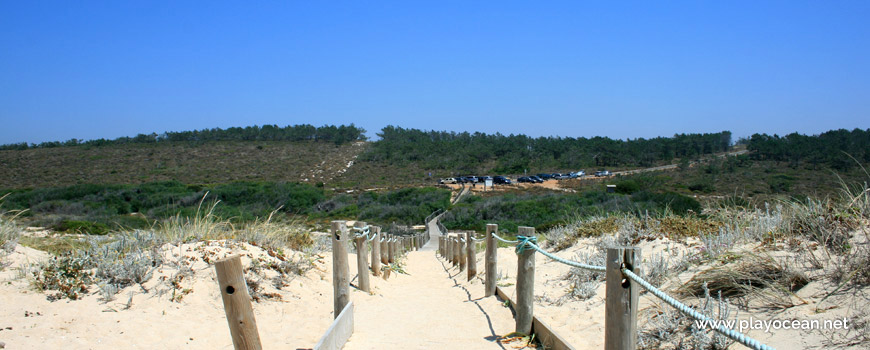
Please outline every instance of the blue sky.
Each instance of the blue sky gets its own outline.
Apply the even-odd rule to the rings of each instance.
[[[668,136],[678,133],[732,131],[735,136],[797,132],[813,134],[832,129],[870,128],[870,1],[799,1],[537,2],[340,2],[264,1],[260,2],[2,1],[0,11],[0,143],[125,137],[141,133],[269,124],[355,124],[368,129],[371,136],[388,124],[424,129],[518,133],[534,136],[606,136],[617,138]]]

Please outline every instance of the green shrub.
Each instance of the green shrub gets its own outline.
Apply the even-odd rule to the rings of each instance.
[[[105,235],[110,231],[109,227],[105,224],[95,222],[75,220],[63,220],[57,227],[53,228],[58,231],[72,233],[98,235]]]
[[[616,192],[622,194],[631,194],[637,192],[641,189],[641,184],[634,180],[624,180],[616,183]]]
[[[56,257],[41,266],[39,270],[35,274],[35,282],[36,287],[42,290],[56,290],[59,292],[48,296],[48,300],[57,300],[65,297],[70,299],[75,300],[88,293],[88,287],[93,281],[93,274],[88,270],[92,267],[87,258],[81,257],[64,256],[60,257]]]

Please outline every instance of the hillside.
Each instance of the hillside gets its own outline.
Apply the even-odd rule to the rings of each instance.
[[[367,148],[364,142],[346,143],[338,146],[333,143],[306,141],[297,142],[277,141],[210,141],[200,143],[184,142],[132,143],[101,146],[76,146],[0,151],[0,188],[10,189],[64,186],[87,183],[112,184],[135,184],[157,181],[174,180],[189,184],[222,183],[237,181],[304,182],[315,184],[319,182],[330,182],[334,176],[343,172],[356,157]]]

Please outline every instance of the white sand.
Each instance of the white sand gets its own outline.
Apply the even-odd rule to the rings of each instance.
[[[13,264],[0,273],[0,339],[8,349],[182,349],[231,349],[232,345],[213,269],[202,257],[214,260],[233,254],[244,254],[243,265],[250,266],[252,260],[268,262],[274,259],[261,249],[248,245],[215,241],[163,247],[167,263],[144,285],[148,292],[137,286],[128,287],[107,303],[100,300],[95,285],[82,300],[47,301],[45,293],[34,291],[27,279],[19,277],[19,269],[49,257],[45,253],[19,246],[9,258]],[[514,323],[510,310],[495,298],[482,298],[483,284],[480,278],[465,283],[465,273],[442,264],[433,251],[419,251],[407,255],[405,269],[409,274],[394,274],[387,280],[372,277],[373,294],[366,294],[352,287],[351,298],[356,304],[355,331],[346,349],[452,349],[517,348],[517,344],[501,345],[494,340],[513,331]],[[271,271],[262,272],[260,284],[264,292],[280,294],[282,301],[264,299],[253,304],[263,348],[303,349],[313,347],[332,321],[331,257],[327,254],[314,262],[315,268],[277,290],[268,281]],[[536,258],[535,314],[549,323],[561,336],[578,349],[599,349],[603,347],[604,283],[599,286],[597,295],[586,301],[568,300],[560,305],[554,302],[566,294],[567,284],[564,278],[570,268],[538,254]],[[797,293],[807,304],[783,310],[740,312],[738,319],[840,319],[867,307],[849,293],[837,295],[820,304],[830,286],[814,282]],[[835,339],[849,334],[826,331],[777,330],[772,332],[748,331],[749,335],[779,349],[797,349],[826,346],[828,337]],[[509,247],[499,250],[499,270],[505,278],[499,281],[509,295],[513,293],[516,271],[516,255]],[[178,302],[171,301],[172,289],[166,279],[176,274],[178,265],[191,267],[196,273],[181,282],[183,289],[193,290]],[[643,257],[672,246],[666,240],[642,243]],[[582,241],[557,255],[571,259],[578,250],[588,249],[591,241]],[[659,302],[648,294],[641,294],[641,309]],[[703,267],[694,267],[679,277],[684,282]],[[479,276],[484,276],[483,253],[477,255]],[[351,276],[356,275],[355,255],[349,254]],[[131,294],[133,306],[125,308]],[[868,294],[866,288],[854,292]],[[680,249],[694,249],[683,244]],[[732,349],[744,348],[733,344]]]

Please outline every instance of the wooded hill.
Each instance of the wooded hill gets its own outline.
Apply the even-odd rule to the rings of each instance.
[[[525,172],[593,170],[601,168],[638,168],[702,158],[731,150],[731,133],[682,134],[648,139],[616,140],[604,137],[583,138],[513,135],[417,130],[388,125],[378,133],[379,140],[365,142],[365,130],[352,125],[324,126],[299,125],[280,127],[272,125],[176,132],[103,140],[51,142],[0,146],[0,189],[54,187],[88,183],[107,184],[132,184],[174,180],[189,184],[215,184],[239,181],[302,182],[340,188],[398,187],[434,183],[437,178],[462,174],[519,174]],[[870,130],[835,130],[812,136],[792,134],[783,137],[758,134],[739,142],[747,144],[751,161],[773,162],[771,167],[783,166],[841,170],[870,162]]]
[[[527,169],[532,171],[541,170],[577,169],[593,167],[643,167],[669,162],[676,158],[692,158],[727,151],[731,144],[731,133],[727,131],[701,134],[678,134],[671,137],[659,137],[651,139],[617,140],[604,137],[582,138],[564,137],[542,137],[534,138],[524,135],[511,135],[437,131],[426,131],[387,126],[378,133],[380,139],[362,156],[361,160],[394,164],[418,163],[425,169],[454,169],[458,172],[476,172],[513,174],[522,172]]]
[[[757,134],[752,135],[748,142],[747,149],[751,151],[750,157],[755,160],[770,160],[787,162],[793,166],[803,164],[815,168],[826,166],[838,170],[846,170],[858,166],[858,163],[865,164],[870,163],[870,129],[865,130],[857,129],[850,131],[843,129],[827,131],[819,135],[811,136],[794,133],[781,137],[777,135]]]
[[[0,150],[23,150],[31,148],[48,148],[74,146],[102,146],[119,145],[135,143],[144,144],[163,142],[198,142],[221,141],[300,141],[329,142],[338,145],[355,141],[366,141],[365,129],[359,128],[353,124],[336,126],[328,125],[317,127],[308,124],[281,126],[271,125],[240,127],[233,127],[226,129],[217,128],[189,131],[140,134],[134,137],[122,137],[110,140],[105,139],[87,140],[72,139],[65,141],[53,141],[36,144],[21,143],[4,145],[0,146]]]

